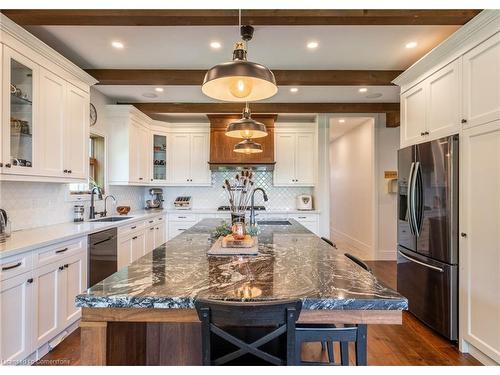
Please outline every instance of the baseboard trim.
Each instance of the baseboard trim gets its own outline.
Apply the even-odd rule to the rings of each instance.
[[[467,342],[468,346],[468,353],[484,365],[489,366],[498,366],[500,363],[498,363],[484,353],[472,344],[469,342]]]
[[[360,258],[364,260],[374,260],[373,248],[369,245],[362,242],[352,237],[347,234],[335,229],[336,228],[331,228],[332,240],[336,243],[337,247],[343,250],[347,251]]]
[[[378,251],[376,254],[376,260],[389,261],[396,261],[397,259],[397,255],[396,251],[386,250],[382,250],[384,251]]]

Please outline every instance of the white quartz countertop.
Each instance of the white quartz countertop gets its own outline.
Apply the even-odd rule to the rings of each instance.
[[[166,210],[141,210],[130,212],[127,216],[131,216],[131,219],[115,222],[97,222],[89,221],[78,223],[70,222],[17,231],[12,232],[11,236],[3,243],[0,243],[0,259],[17,254],[35,249],[75,238],[97,232],[111,228],[129,224],[133,222],[140,221],[152,216],[158,216],[167,212]]]

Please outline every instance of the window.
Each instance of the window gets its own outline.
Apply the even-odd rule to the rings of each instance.
[[[89,179],[87,183],[75,183],[69,184],[70,193],[75,195],[80,194],[90,194],[91,189],[95,186],[99,186],[104,192],[105,150],[105,142],[104,137],[95,134],[91,134],[89,140]]]

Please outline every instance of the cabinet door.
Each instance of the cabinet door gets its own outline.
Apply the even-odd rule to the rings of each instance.
[[[37,115],[38,85],[38,76],[39,72],[37,64],[4,45],[3,56],[3,85],[2,90],[3,94],[2,117],[2,151],[3,173],[8,174],[34,175],[38,174],[39,164],[35,157],[37,153],[37,141],[39,133]]]
[[[131,256],[131,262],[135,261],[144,255],[145,255],[146,251],[146,237],[144,232],[141,232],[136,234],[132,237]]]
[[[117,271],[129,265],[132,261],[132,240],[130,236],[125,238],[119,239],[118,243],[117,256]]]
[[[42,345],[56,335],[61,327],[60,324],[61,299],[62,297],[60,291],[63,287],[64,280],[63,279],[64,266],[62,262],[50,264],[36,269],[34,275],[35,303],[34,340],[35,347]]]
[[[401,94],[401,146],[405,146],[415,144],[425,140],[425,135],[422,134],[426,131],[426,106],[427,102],[426,97],[426,82],[422,82],[422,83]]]
[[[426,80],[428,85],[427,106],[428,111],[427,120],[427,130],[429,133],[429,139],[436,139],[458,133],[460,121],[460,95],[461,91],[460,82],[460,65],[458,59],[438,71],[432,75]]]
[[[10,361],[14,361],[21,360],[27,357],[33,350],[32,341],[33,305],[33,290],[32,275],[28,273],[2,281],[0,287],[0,363],[9,364]]]
[[[156,226],[154,225],[149,227],[145,229],[146,241],[146,253],[150,252],[151,251],[155,248],[155,244]]]
[[[90,105],[89,95],[83,91],[69,84],[66,95],[65,116],[65,138],[64,151],[65,157],[64,159],[65,167],[68,171],[67,175],[73,178],[84,179],[88,177],[89,159],[89,103]]]
[[[160,134],[152,134],[152,175],[151,177],[153,182],[167,182],[167,136]]]
[[[170,149],[171,153],[170,152],[171,168],[170,170],[171,174],[171,183],[185,184],[189,183],[190,175],[190,138],[190,134],[175,134],[171,136],[172,140]]]
[[[163,222],[160,222],[156,224],[154,232],[155,234],[155,239],[154,244],[155,242],[155,248],[156,248],[162,245],[166,242],[165,233],[165,226]]]
[[[136,128],[137,134],[137,138],[132,140],[132,142],[137,142],[136,149],[137,174],[138,182],[143,183],[150,182],[149,171],[150,169],[149,164],[150,155],[149,134],[148,130],[141,126]]]
[[[138,139],[140,136],[139,130],[139,126],[132,120],[129,127],[129,182],[139,182],[140,168],[139,157],[140,149]]]
[[[463,107],[464,117],[467,122],[465,126],[470,127],[500,119],[500,32],[493,36],[467,53],[463,57]]]
[[[317,148],[316,145],[314,133],[297,133],[296,138],[295,161],[295,179],[296,184],[301,185],[313,186],[315,178],[315,152]]]
[[[210,184],[210,171],[208,163],[209,157],[209,134],[191,134],[190,151],[190,176],[189,178],[191,183],[204,184]]]
[[[70,167],[65,165],[66,161],[62,151],[65,146],[64,134],[66,127],[64,116],[64,112],[67,83],[63,79],[40,67],[40,94],[39,117],[38,115],[40,130],[38,141],[38,158],[40,169],[40,174],[45,176],[66,177],[70,176],[63,171]]]
[[[500,361],[500,237],[497,232],[500,227],[500,172],[499,164],[500,156],[500,120],[488,124],[468,129],[463,132],[461,141],[460,212],[460,231],[466,235],[460,237],[460,275],[460,336],[499,363]]]
[[[277,133],[275,136],[275,149],[276,163],[274,173],[274,185],[286,186],[295,184],[295,163],[296,139],[296,135],[291,133]]]
[[[80,318],[81,313],[81,309],[75,306],[75,300],[76,296],[84,291],[87,286],[87,263],[86,252],[81,252],[79,253],[67,258],[64,263],[63,280],[61,294],[61,328],[65,328]]]

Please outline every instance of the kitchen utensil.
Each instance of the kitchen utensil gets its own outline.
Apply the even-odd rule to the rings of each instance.
[[[176,209],[180,209],[187,210],[192,208],[192,197],[190,196],[180,196],[176,198],[174,202],[174,206]]]
[[[0,210],[0,242],[5,240],[5,238],[10,237],[11,233],[11,227],[9,219],[5,210],[1,209]]]
[[[153,208],[159,208],[162,202],[156,199],[152,199],[154,200],[146,200],[146,208],[152,209]]]
[[[74,205],[74,222],[83,222],[84,220],[84,206],[82,205]]]
[[[312,195],[303,194],[302,195],[298,195],[296,198],[296,206],[297,210],[312,210]]]
[[[121,215],[127,215],[130,211],[130,206],[117,206],[116,211]]]

